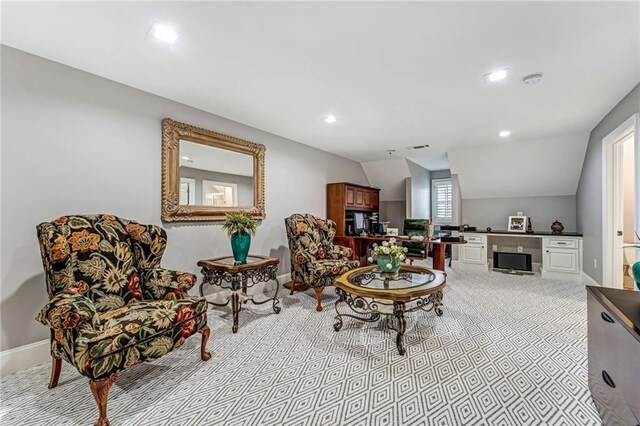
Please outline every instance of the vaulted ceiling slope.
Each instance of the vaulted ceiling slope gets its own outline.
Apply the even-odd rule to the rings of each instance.
[[[406,179],[412,176],[406,159],[402,158],[389,158],[389,159],[365,162],[361,163],[364,171],[371,185],[380,188],[380,201],[401,201],[406,199]]]
[[[2,40],[4,44],[247,124],[360,162],[384,159],[386,149],[397,149],[398,153],[431,170],[446,168],[446,151],[495,144],[499,130],[511,129],[513,142],[588,132],[640,79],[639,1],[621,2],[60,2],[4,2],[2,6]],[[155,21],[172,26],[179,36],[170,47],[146,34]],[[511,77],[494,85],[485,82],[482,75],[502,67],[510,67]],[[525,74],[544,71],[542,83],[528,87],[520,80]],[[336,115],[338,121],[330,126],[321,120],[328,114]],[[423,144],[432,145],[428,150],[408,151],[406,147]]]
[[[481,147],[450,151],[448,155],[452,173],[458,173],[462,199],[514,197],[575,195],[579,180],[588,142],[589,133],[580,134],[515,143],[505,143]]]

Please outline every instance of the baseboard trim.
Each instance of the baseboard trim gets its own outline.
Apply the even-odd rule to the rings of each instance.
[[[601,287],[601,285],[591,277],[583,271],[581,273],[583,283],[587,284],[588,285],[598,286]]]
[[[49,339],[45,339],[40,341],[14,348],[0,352],[0,377],[4,377],[11,374],[39,365],[49,362],[51,358],[50,343]]]
[[[286,273],[278,276],[278,280],[281,286],[285,283],[291,281],[291,275],[290,273]]]

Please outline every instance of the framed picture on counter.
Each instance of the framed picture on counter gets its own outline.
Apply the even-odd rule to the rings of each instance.
[[[507,228],[509,232],[516,232],[525,233],[527,226],[527,216],[509,216],[508,224],[508,228]]]

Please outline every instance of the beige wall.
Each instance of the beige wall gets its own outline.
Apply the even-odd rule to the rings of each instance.
[[[106,212],[145,223],[160,224],[161,118],[166,117],[266,145],[266,218],[260,225],[251,252],[275,256],[281,259],[280,274],[289,270],[287,242],[282,219],[295,212],[307,212],[322,216],[326,215],[326,183],[344,181],[369,184],[360,164],[167,99],[144,92],[65,66],[3,46],[1,50],[2,71],[1,188],[2,213],[0,307],[1,336],[0,351],[48,338],[48,330],[33,319],[47,298],[35,229],[37,224],[65,214]],[[196,263],[199,259],[230,254],[229,241],[218,224],[165,224],[168,234],[168,245],[162,266],[198,273]]]

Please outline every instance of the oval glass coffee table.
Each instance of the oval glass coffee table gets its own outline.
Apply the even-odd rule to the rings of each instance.
[[[338,298],[335,304],[336,314],[334,328],[336,332],[342,328],[344,316],[367,322],[374,322],[380,320],[382,315],[395,318],[397,322],[397,328],[390,326],[393,330],[397,332],[396,343],[400,355],[405,355],[405,349],[403,339],[406,327],[405,313],[418,310],[433,311],[440,317],[443,313],[441,308],[443,295],[442,291],[446,282],[446,273],[419,266],[402,265],[399,271],[395,274],[388,274],[380,272],[378,266],[374,265],[355,269],[345,273],[335,280],[334,285]],[[346,304],[352,313],[343,313],[339,308]]]

